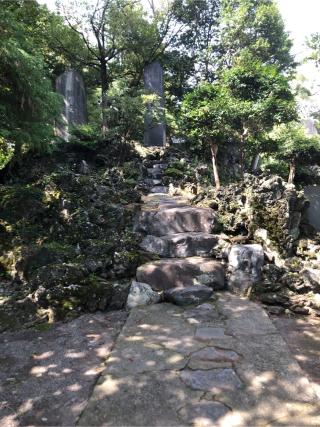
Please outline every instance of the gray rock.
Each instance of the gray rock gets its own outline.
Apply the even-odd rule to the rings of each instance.
[[[225,329],[222,327],[216,327],[209,326],[205,327],[201,327],[197,328],[195,336],[195,340],[196,339],[200,341],[209,341],[217,339],[221,339],[229,338],[229,337],[225,335]]]
[[[135,231],[144,232],[151,235],[162,236],[169,234],[188,232],[198,232],[211,233],[216,223],[216,217],[213,210],[209,208],[183,207],[178,207],[174,208],[169,208],[158,211],[141,211],[135,221]]]
[[[169,302],[171,302],[177,305],[183,305],[198,304],[203,302],[209,299],[213,292],[212,288],[207,287],[209,286],[197,285],[199,286],[190,286],[182,288],[174,288],[164,291],[164,298]]]
[[[183,287],[195,285],[205,285],[210,287],[214,290],[220,290],[225,288],[225,281],[224,268],[221,263],[214,260],[198,257],[191,257],[183,259],[165,259],[144,264],[137,269],[137,280],[144,283],[148,283],[154,290],[164,290],[176,287]]]
[[[196,371],[183,370],[180,375],[183,382],[193,389],[205,391],[213,393],[217,393],[227,391],[235,391],[240,388],[242,384],[239,378],[233,369],[227,368],[225,369],[215,369],[207,371],[203,370],[194,370]]]
[[[320,290],[320,269],[308,268],[304,268],[300,273],[300,274],[307,283],[312,287],[314,291],[319,292]]]
[[[151,287],[147,284],[138,282],[133,279],[131,286],[128,297],[127,302],[127,306],[126,304],[127,309],[131,309],[135,307],[148,305],[157,303],[161,301],[161,296],[157,292],[153,291]]]
[[[262,246],[257,244],[250,244],[246,245],[236,245],[232,246],[228,257],[229,265],[229,270],[231,273],[229,280],[229,285],[232,290],[241,294],[245,294],[252,285],[260,280],[261,276],[261,270],[264,263],[264,252]]]
[[[144,238],[140,246],[148,252],[159,255],[163,257],[174,258],[176,257],[181,258],[196,256],[210,256],[212,249],[219,243],[219,237],[208,233],[200,233],[179,233],[161,237],[149,235]]]

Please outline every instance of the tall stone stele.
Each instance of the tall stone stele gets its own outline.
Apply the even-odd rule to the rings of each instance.
[[[166,134],[166,130],[162,112],[164,105],[163,71],[161,64],[158,62],[154,62],[144,67],[144,88],[148,94],[156,94],[159,98],[156,104],[152,103],[148,105],[145,117],[144,144],[147,146],[162,146],[165,144]]]
[[[70,135],[70,128],[75,125],[85,124],[87,120],[86,93],[83,79],[80,73],[75,70],[67,70],[56,79],[56,89],[63,97],[64,103],[61,118],[56,124],[56,135],[68,142]]]

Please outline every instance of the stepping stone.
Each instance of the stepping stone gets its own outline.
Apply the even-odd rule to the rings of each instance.
[[[164,291],[164,299],[167,301],[181,306],[201,303],[209,299],[213,293],[213,289],[203,285],[199,285],[195,286],[189,286],[182,288],[174,288]]]
[[[158,211],[142,211],[138,214],[135,225],[135,231],[144,232],[151,235],[162,236],[169,234],[172,234],[188,232],[196,232],[211,233],[217,221],[213,210],[209,208],[185,207],[178,207],[176,208],[169,208]]]
[[[215,260],[198,257],[191,257],[183,259],[166,259],[150,262],[140,266],[137,270],[137,281],[149,284],[155,290],[164,290],[177,287],[184,287],[198,285],[205,285],[210,287],[214,290],[220,290],[225,288],[225,277],[223,265]]]
[[[183,382],[187,385],[193,389],[198,390],[214,393],[218,393],[226,391],[235,391],[241,387],[242,383],[237,375],[233,369],[227,368],[222,369],[202,370],[188,371],[190,370],[183,370],[180,375]]]
[[[209,256],[212,249],[218,244],[219,240],[217,236],[207,233],[200,233],[178,233],[160,237],[151,235],[146,236],[143,240],[140,245],[141,248],[148,252],[159,255],[163,257],[174,258],[182,258],[196,256]]]
[[[225,350],[217,349],[213,347],[207,347],[196,352],[192,354],[188,367],[194,370],[201,369],[210,369],[220,367],[230,367],[235,362],[239,360],[239,355],[235,352],[231,350]]]
[[[168,193],[168,187],[163,186],[159,185],[160,186],[155,186],[150,189],[151,194],[152,193],[156,193],[160,194],[160,193],[164,194]]]

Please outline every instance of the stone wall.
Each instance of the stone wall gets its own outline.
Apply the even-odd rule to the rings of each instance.
[[[320,186],[311,186],[311,185],[304,188],[304,193],[306,197],[309,201],[310,205],[307,210],[307,217],[310,224],[318,231],[320,231]]]

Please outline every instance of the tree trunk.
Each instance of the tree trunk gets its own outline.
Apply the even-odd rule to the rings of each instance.
[[[244,126],[243,127],[243,132],[240,137],[240,167],[241,179],[245,178],[244,177],[244,173],[245,155],[245,143],[246,137],[248,133],[248,129]]]
[[[291,160],[289,164],[289,171],[288,184],[293,184],[295,176],[296,170],[296,165],[295,160]]]
[[[105,136],[108,130],[107,110],[108,106],[107,92],[109,88],[109,85],[107,75],[107,66],[106,62],[104,58],[101,58],[100,62],[100,66],[101,88],[101,102],[102,118],[101,131],[103,136]]]
[[[260,154],[256,154],[253,159],[252,164],[252,172],[256,172],[257,169],[259,165],[260,159]]]
[[[217,189],[220,189],[221,186],[220,181],[217,163],[217,159],[218,145],[212,142],[211,143],[211,151],[212,161],[213,171],[215,183]]]

